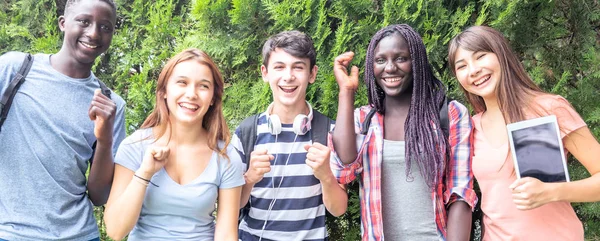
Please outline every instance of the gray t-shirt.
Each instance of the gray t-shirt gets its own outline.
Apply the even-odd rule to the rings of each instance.
[[[211,158],[203,173],[190,183],[181,185],[172,180],[163,167],[151,179],[158,187],[152,185],[148,186],[138,221],[128,237],[129,241],[140,240],[190,240],[201,241],[214,239],[215,224],[214,211],[219,189],[224,189],[238,187],[244,184],[242,161],[237,151],[231,145],[227,147],[228,160],[214,151]],[[141,165],[145,151],[154,141],[152,129],[140,129],[125,139],[119,148],[115,159],[116,163],[135,172]],[[220,141],[219,146],[223,147],[224,143]]]
[[[92,156],[92,146],[96,139],[94,135],[94,122],[89,119],[88,112],[94,91],[100,87],[92,73],[89,78],[79,79],[71,78],[55,70],[50,64],[48,54],[37,54],[26,80],[16,94],[12,107],[2,128],[0,134],[0,238],[10,240],[88,240],[99,236],[98,229],[93,213],[93,207],[86,193],[88,161]],[[9,83],[22,64],[25,53],[10,52],[0,56],[0,93],[4,93]],[[112,92],[112,99],[117,103],[117,109],[114,126],[113,154],[125,135],[124,124],[124,100]]]
[[[431,192],[420,173],[420,169],[417,163],[412,163],[411,174],[412,179],[408,180],[406,174],[405,141],[396,141],[384,140],[383,152],[382,175],[381,173],[383,229],[386,240],[401,240],[420,241],[443,240],[438,236]]]

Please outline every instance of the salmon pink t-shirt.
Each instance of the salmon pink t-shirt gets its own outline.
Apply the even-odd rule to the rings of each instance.
[[[570,203],[566,202],[552,202],[531,210],[518,210],[512,199],[512,192],[509,187],[516,179],[512,157],[509,153],[509,145],[508,141],[502,145],[495,147],[490,145],[482,131],[481,118],[482,112],[473,117],[474,129],[474,153],[472,170],[482,192],[481,207],[483,214],[484,232],[483,241],[545,241],[549,240],[576,241],[584,240],[584,235],[582,223],[576,215]],[[527,120],[539,116],[556,115],[562,139],[573,131],[585,126],[586,124],[565,98],[560,96],[544,94],[533,99],[541,108],[538,114],[527,113]]]

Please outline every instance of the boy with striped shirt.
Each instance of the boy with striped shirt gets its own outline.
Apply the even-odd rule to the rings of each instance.
[[[347,195],[343,187],[336,180],[331,171],[329,162],[330,152],[325,143],[312,142],[316,129],[312,124],[324,124],[314,121],[313,116],[322,114],[315,112],[305,99],[308,85],[314,83],[318,68],[315,64],[316,54],[312,40],[305,34],[298,31],[286,31],[275,35],[268,39],[263,47],[263,63],[261,70],[263,80],[270,85],[273,96],[273,102],[265,112],[258,115],[254,126],[256,138],[253,147],[245,150],[241,141],[247,133],[240,125],[237,129],[231,143],[241,152],[246,168],[244,176],[246,183],[242,188],[241,206],[250,206],[244,212],[239,229],[239,239],[245,240],[329,240],[325,224],[325,209],[335,216],[343,215],[347,206]],[[332,124],[325,129],[331,130]],[[315,133],[319,135],[328,133]]]

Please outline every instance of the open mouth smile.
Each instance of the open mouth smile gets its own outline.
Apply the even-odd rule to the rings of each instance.
[[[482,84],[487,82],[491,77],[492,76],[488,75],[486,77],[479,79],[481,80],[476,81],[473,83],[475,86],[479,86],[482,85]]]
[[[291,93],[295,91],[298,87],[285,87],[279,86],[279,87],[283,92],[287,93]]]
[[[188,103],[179,103],[179,106],[182,108],[187,109],[191,111],[195,111],[199,109],[199,106],[194,104]]]
[[[92,44],[83,42],[84,41],[79,41],[80,44],[87,48],[94,49],[98,48],[100,46]]]

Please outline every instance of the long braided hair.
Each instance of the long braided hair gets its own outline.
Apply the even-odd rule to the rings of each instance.
[[[424,44],[419,34],[406,24],[389,25],[380,30],[372,37],[366,54],[365,75],[365,82],[367,86],[369,104],[381,114],[385,115],[385,108],[384,104],[385,94],[383,90],[377,83],[375,79],[373,66],[375,49],[380,41],[382,39],[393,34],[400,34],[408,43],[411,57],[413,85],[412,94],[409,112],[404,127],[405,131],[406,149],[405,153],[407,173],[407,178],[410,178],[411,165],[416,162],[420,169],[421,174],[429,187],[434,189],[443,173],[445,160],[448,156],[447,152],[448,146],[448,139],[441,130],[439,115],[440,108],[445,98],[445,88],[441,81],[434,76],[428,61]]]

